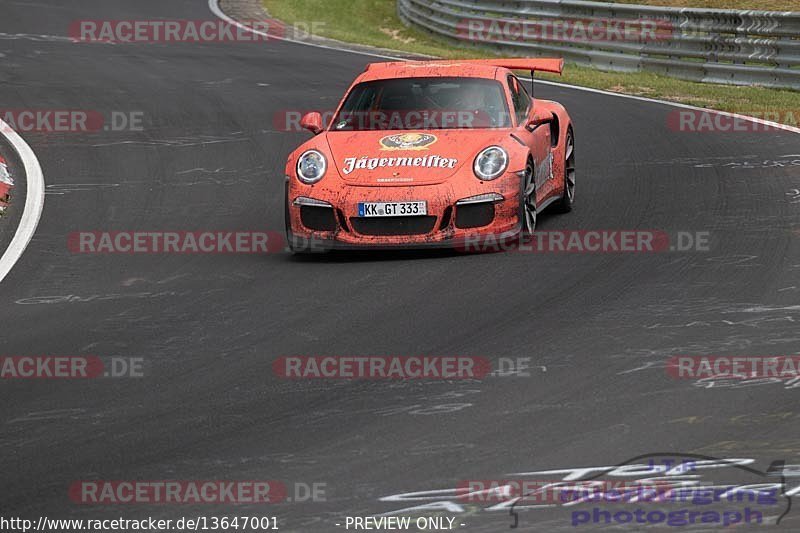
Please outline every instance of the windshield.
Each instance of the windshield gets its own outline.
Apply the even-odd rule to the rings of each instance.
[[[432,77],[428,78],[406,78],[379,80],[361,83],[352,89],[332,124],[332,131],[496,128],[509,128],[511,123],[506,101],[501,84],[496,81],[477,78],[452,78]]]

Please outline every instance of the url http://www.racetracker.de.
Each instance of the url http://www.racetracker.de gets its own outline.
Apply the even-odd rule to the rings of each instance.
[[[279,530],[278,517],[262,516],[207,516],[185,517],[177,519],[157,519],[150,517],[143,519],[53,519],[42,516],[35,520],[26,519],[17,517],[0,517],[0,531],[42,531],[46,532],[75,531],[101,532],[106,531],[163,531],[167,532],[196,531],[227,531],[234,530],[267,531]]]

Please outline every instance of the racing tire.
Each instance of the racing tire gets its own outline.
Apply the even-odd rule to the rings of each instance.
[[[286,189],[285,207],[284,211],[285,217],[285,234],[287,251],[293,255],[306,255],[308,252],[301,246],[299,246],[297,240],[291,230],[291,225],[289,207],[288,183]]]
[[[576,176],[574,134],[571,126],[567,132],[564,151],[565,155],[564,162],[564,189],[561,197],[554,206],[555,211],[561,213],[567,213],[571,211],[574,205],[575,193],[575,180]]]
[[[521,191],[520,216],[521,228],[519,233],[520,237],[530,236],[535,232],[538,216],[536,200],[536,185],[534,164],[532,160],[528,159],[526,166],[525,173],[522,180]]]

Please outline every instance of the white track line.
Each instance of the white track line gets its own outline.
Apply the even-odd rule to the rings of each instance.
[[[22,255],[33,236],[38,225],[44,204],[44,179],[40,164],[33,151],[27,143],[7,124],[0,119],[0,134],[4,135],[17,153],[25,168],[26,188],[26,200],[23,213],[17,230],[9,246],[0,259],[0,283],[5,278]]]
[[[786,125],[753,117],[678,103],[650,98],[623,94],[602,90],[549,81],[537,80],[537,83],[562,87],[598,94],[664,105],[714,114],[741,119],[783,130],[800,134],[800,128]],[[397,61],[407,61],[409,59],[364,51],[355,50],[290,39],[284,37],[272,35],[251,28],[237,21],[225,14],[219,6],[219,0],[208,0],[209,9],[219,18],[240,28],[270,39],[286,41],[301,45],[332,50]],[[530,79],[521,78],[526,81]]]

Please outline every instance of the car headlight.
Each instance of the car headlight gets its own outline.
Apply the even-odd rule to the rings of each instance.
[[[477,177],[482,180],[494,180],[503,174],[507,168],[509,160],[507,152],[502,148],[498,146],[490,146],[479,153],[475,159],[474,164],[474,172]]]
[[[298,160],[297,165],[297,176],[303,183],[310,184],[316,183],[324,177],[327,169],[327,162],[323,154],[316,150],[309,150],[302,154]]]

